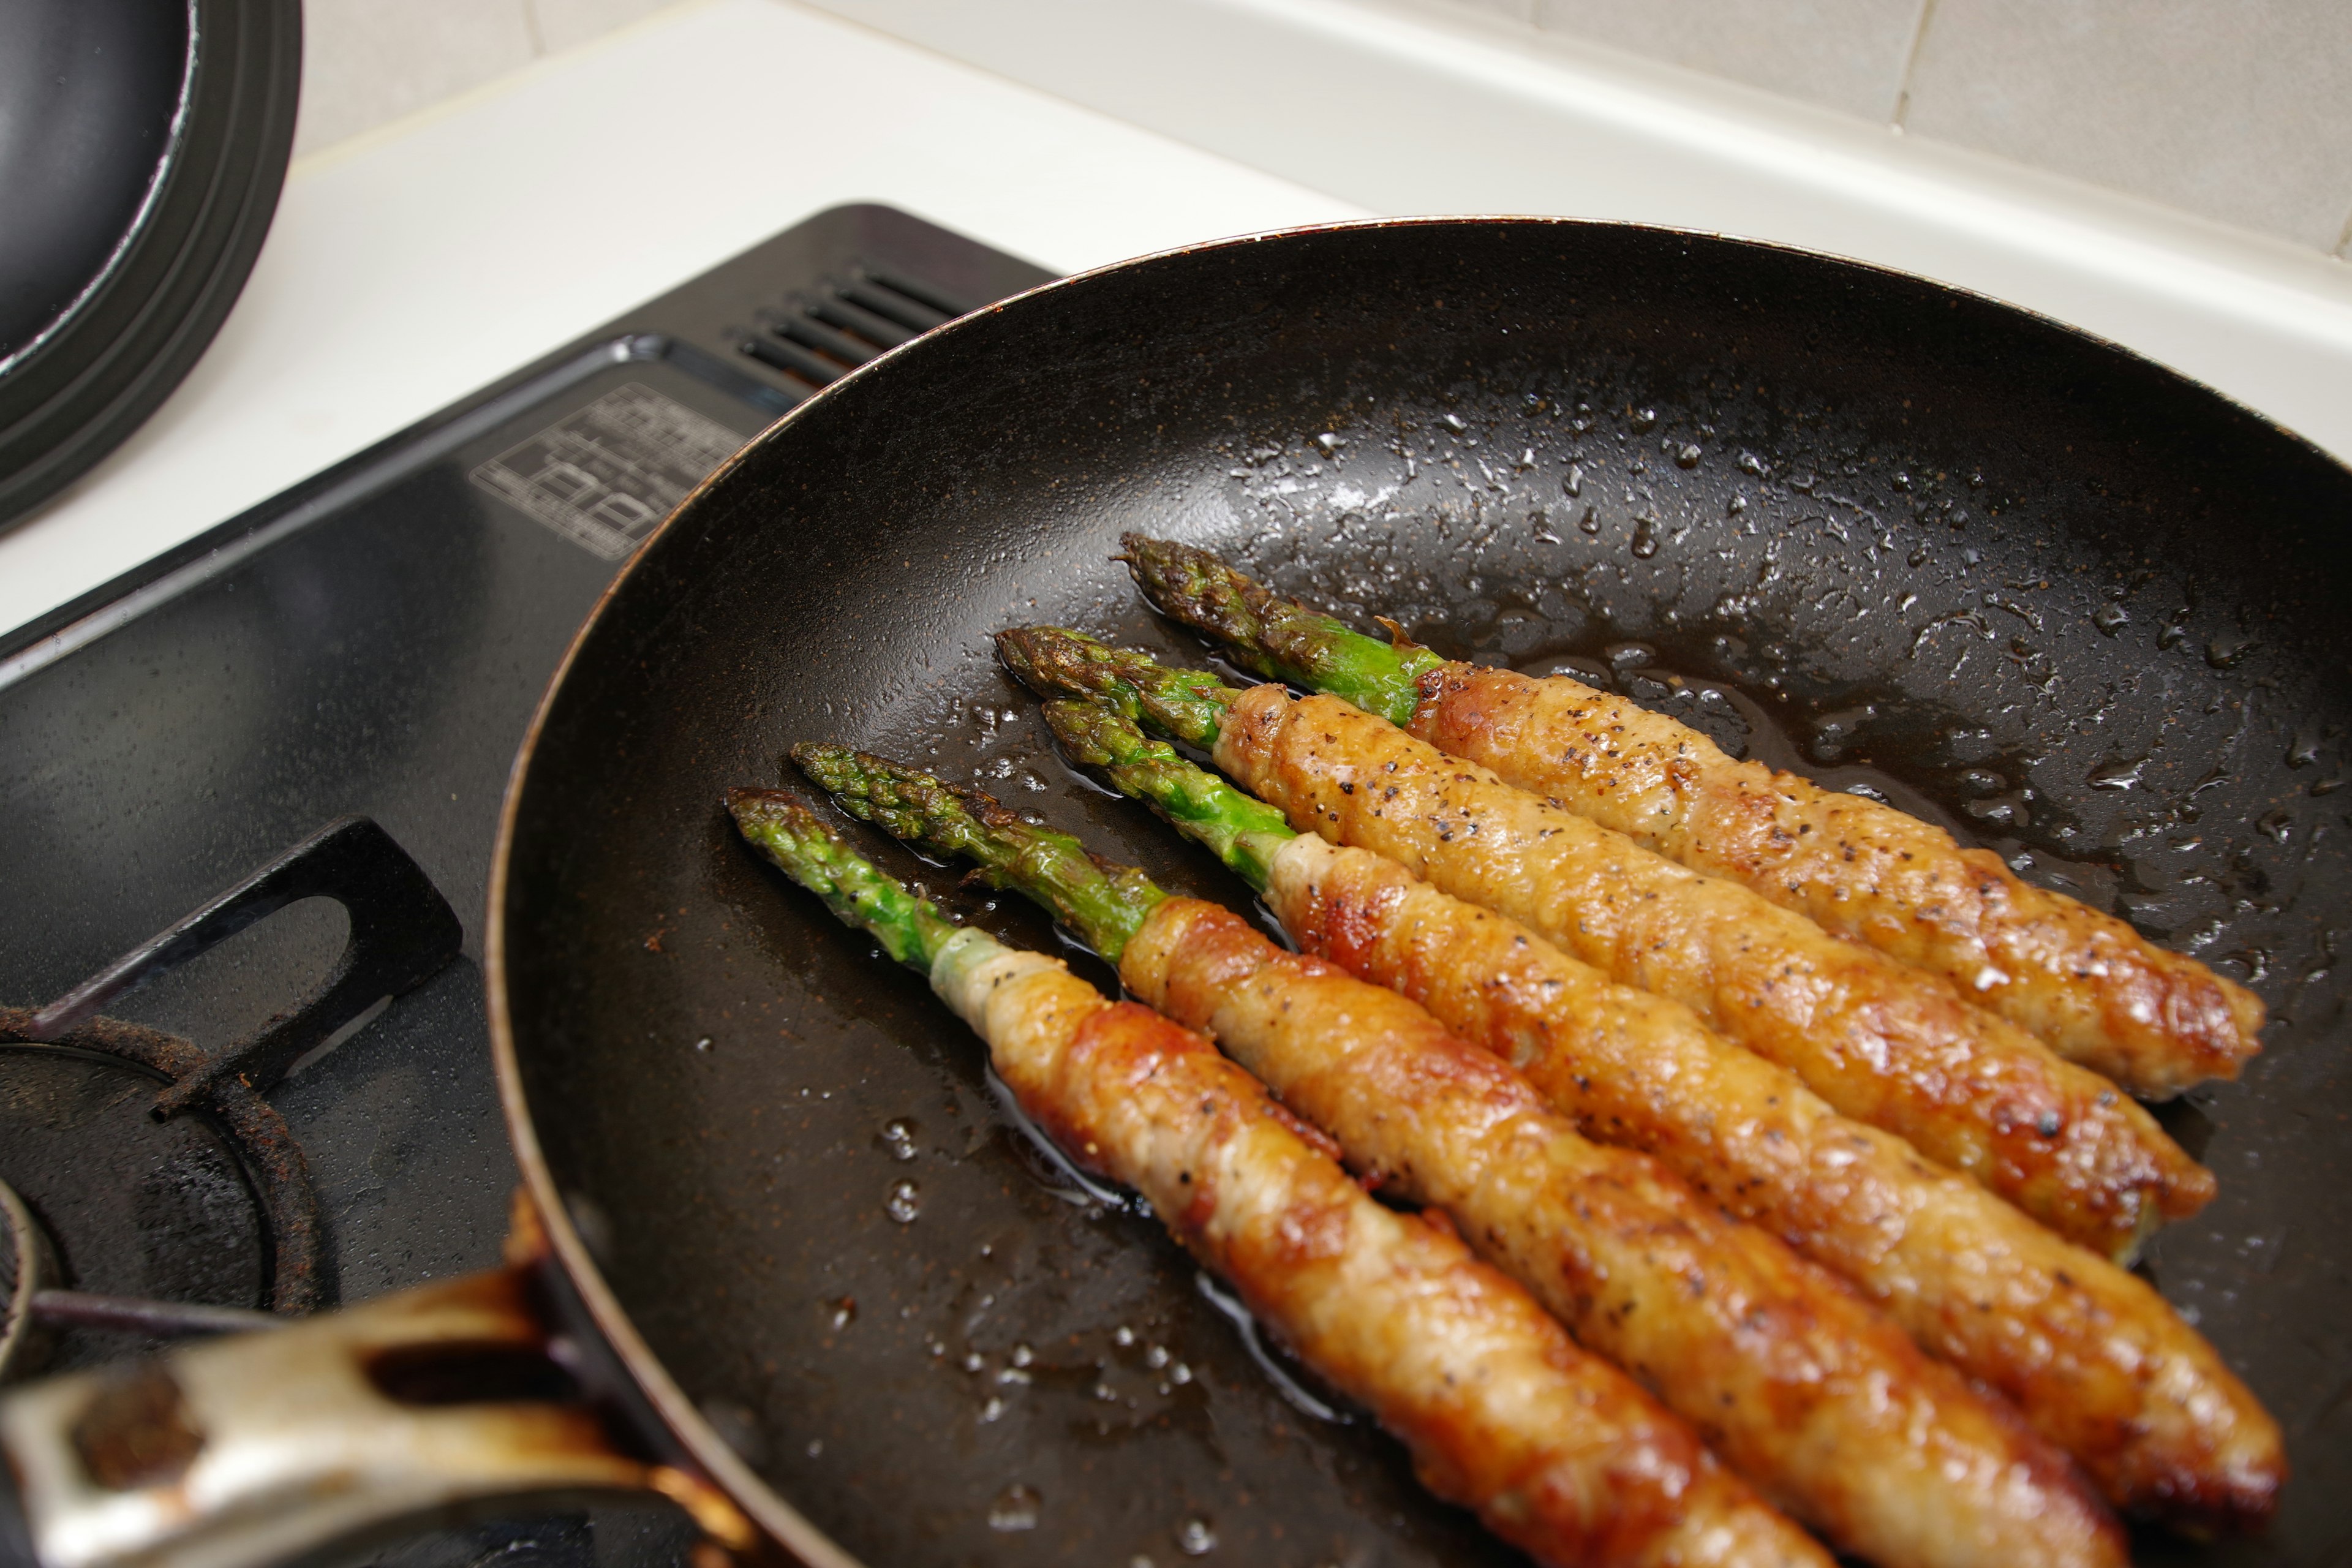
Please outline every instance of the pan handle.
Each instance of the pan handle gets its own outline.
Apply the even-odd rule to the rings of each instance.
[[[43,1568],[261,1568],[348,1539],[502,1502],[549,1501],[601,1493],[656,1493],[683,1507],[707,1536],[697,1566],[760,1554],[764,1538],[723,1492],[698,1475],[626,1454],[566,1371],[562,1345],[537,1308],[535,1266],[520,1258],[508,1267],[423,1287],[266,1331],[194,1343],[155,1357],[34,1383],[0,1399],[0,1446],[19,1489],[24,1539]]]

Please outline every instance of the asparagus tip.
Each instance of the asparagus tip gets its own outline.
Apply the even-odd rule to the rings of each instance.
[[[740,825],[762,820],[782,823],[804,830],[810,827],[821,829],[824,826],[806,804],[788,790],[756,786],[731,786],[725,792],[724,802],[731,816]]]

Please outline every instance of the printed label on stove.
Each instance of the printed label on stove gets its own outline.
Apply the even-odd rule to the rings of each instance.
[[[681,499],[745,442],[745,436],[640,384],[630,382],[472,470],[472,482],[607,560],[627,556]]]

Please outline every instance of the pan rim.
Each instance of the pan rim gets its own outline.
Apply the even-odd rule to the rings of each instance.
[[[484,934],[485,1005],[501,1109],[524,1186],[538,1209],[553,1254],[597,1328],[675,1439],[777,1542],[814,1568],[866,1568],[751,1468],[718,1434],[636,1329],[573,1223],[539,1141],[521,1073],[508,987],[506,909],[521,793],[555,702],[593,635],[656,548],[703,497],[804,416],[902,357],[1002,312],[1073,287],[1179,258],[1345,232],[1450,227],[1629,233],[1724,245],[1847,268],[1974,300],[2121,356],[2189,387],[2352,477],[2352,468],[2311,440],[2193,376],[2082,327],[1958,285],[1831,252],[1717,231],[1600,218],[1499,214],[1367,218],[1295,226],[1181,245],[1097,266],[1036,285],[945,323],[848,371],[760,430],[673,508],[614,577],[582,622],[543,690],[515,755],[502,797],[487,888]]]

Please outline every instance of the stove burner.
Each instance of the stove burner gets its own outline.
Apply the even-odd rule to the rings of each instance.
[[[331,825],[39,1013],[0,1006],[0,1219],[6,1220],[10,1317],[0,1327],[0,1376],[28,1371],[43,1351],[51,1368],[106,1359],[112,1352],[94,1336],[110,1330],[164,1338],[253,1324],[238,1309],[303,1314],[322,1303],[320,1216],[303,1152],[263,1095],[293,1063],[387,998],[418,985],[457,954],[461,932],[453,912],[411,858],[374,823],[356,816]],[[310,995],[245,1040],[216,1053],[158,1029],[92,1015],[100,1007],[289,903],[316,895],[335,899],[350,912],[350,941],[331,973]]]
[[[148,1110],[169,1078],[130,1062],[68,1047],[17,1044],[0,1048],[0,1147],[5,1147],[5,1172],[33,1235],[47,1244],[52,1262],[28,1307],[35,1336],[0,1376],[67,1369],[110,1358],[122,1347],[110,1338],[40,1310],[59,1285],[110,1296],[304,1311],[319,1303],[318,1218],[301,1157],[270,1109],[247,1090],[236,1116],[197,1111],[158,1123]],[[247,1176],[258,1155],[271,1159],[278,1180]],[[0,1012],[0,1037],[15,1032],[23,1016]]]
[[[0,1321],[0,1381],[5,1381],[20,1360],[30,1363],[45,1354],[47,1336],[34,1320],[32,1306],[35,1297],[53,1282],[58,1272],[53,1251],[40,1227],[14,1189],[0,1182],[0,1267],[5,1267],[6,1302]]]

